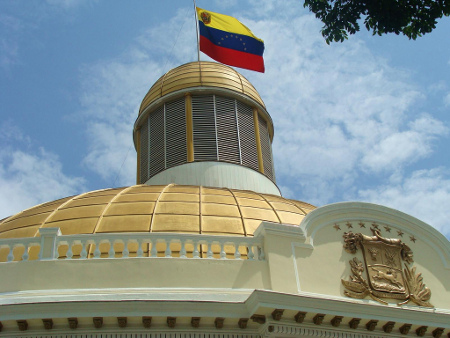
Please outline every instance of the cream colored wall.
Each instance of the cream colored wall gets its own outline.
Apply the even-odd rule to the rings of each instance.
[[[449,260],[450,243],[433,228],[407,215],[391,209],[367,203],[342,203],[320,208],[306,217],[302,224],[305,228],[307,238],[306,243],[310,243],[315,249],[309,249],[299,246],[295,247],[295,259],[297,268],[299,272],[299,282],[301,291],[340,297],[345,297],[341,279],[349,280],[351,274],[349,261],[355,257],[364,262],[360,248],[355,255],[348,253],[343,248],[343,238],[344,232],[362,233],[366,235],[372,236],[370,229],[372,223],[378,224],[383,237],[390,238],[399,238],[410,247],[414,254],[414,263],[409,267],[416,266],[416,273],[422,273],[424,284],[433,292],[430,301],[436,308],[450,309],[450,271]],[[394,304],[398,302],[392,300],[383,299]],[[417,242],[411,241],[411,236],[415,237]],[[403,232],[403,236],[399,236],[397,231]],[[360,226],[360,222],[364,223],[365,228]],[[336,224],[341,229],[335,229]],[[415,306],[414,302],[408,305]],[[347,222],[352,228],[346,226]],[[386,230],[385,226],[391,231]]]
[[[0,286],[0,293],[33,290],[40,290],[102,288],[221,288],[270,289],[270,282],[266,263],[261,261],[164,258],[156,258],[106,259],[66,261],[62,260],[0,263],[0,276],[2,276]]]

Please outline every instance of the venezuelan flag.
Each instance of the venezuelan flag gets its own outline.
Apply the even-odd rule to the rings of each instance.
[[[196,9],[199,22],[200,50],[215,60],[228,65],[261,72],[264,72],[264,62],[263,58],[264,46],[264,41],[258,38],[243,24],[233,17],[205,10],[197,7]]]

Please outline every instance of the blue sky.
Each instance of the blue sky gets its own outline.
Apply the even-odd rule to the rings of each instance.
[[[265,42],[266,74],[240,70],[259,91],[275,124],[274,154],[278,184],[285,197],[299,199],[319,206],[340,201],[364,201],[382,204],[408,213],[432,225],[450,238],[450,163],[449,159],[450,103],[450,18],[442,18],[434,32],[415,41],[396,35],[379,37],[363,31],[341,44],[326,45],[320,33],[321,23],[303,7],[303,1],[237,0],[214,1],[198,0],[197,6],[237,17]],[[104,0],[0,0],[0,171],[0,219],[39,203],[91,190],[135,184],[136,155],[132,142],[132,128],[142,99],[155,80],[171,68],[196,59],[195,23],[192,1]]]

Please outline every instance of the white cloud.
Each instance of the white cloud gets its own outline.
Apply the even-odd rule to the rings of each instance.
[[[8,123],[0,126],[0,187],[0,219],[1,219],[24,209],[38,204],[78,193],[84,190],[84,180],[77,177],[71,177],[63,173],[63,169],[58,157],[42,148],[34,149],[30,147],[29,138],[21,133],[18,128]],[[23,149],[18,149],[21,144]],[[15,146],[10,145],[14,142]]]
[[[167,71],[173,67],[191,60],[196,55],[194,26],[190,24],[193,18],[186,16],[186,9],[182,9],[169,23],[163,24],[137,37],[130,47],[129,51],[114,60],[106,60],[93,65],[85,66],[81,71],[83,80],[81,89],[83,93],[81,99],[83,113],[87,118],[86,129],[90,144],[88,153],[84,160],[84,164],[99,175],[110,185],[131,185],[136,183],[136,153],[132,140],[132,129],[138,114],[140,102],[154,82]],[[159,56],[155,59],[150,58],[154,54]]]
[[[431,225],[449,238],[450,236],[450,225],[448,221],[450,217],[450,210],[447,203],[450,199],[450,177],[449,172],[441,168],[436,168],[429,170],[421,170],[415,171],[407,177],[403,178],[398,182],[393,182],[370,189],[363,189],[358,192],[359,198],[369,202],[385,205],[399,210],[409,214]]]
[[[432,141],[438,136],[442,136],[447,134],[448,130],[441,121],[435,119],[428,115],[424,115],[408,124],[408,129],[405,131],[398,131],[386,136],[382,139],[370,149],[364,153],[362,160],[362,165],[370,171],[376,172],[381,170],[390,171],[396,170],[400,166],[424,157],[430,154],[432,150]]]
[[[63,174],[61,164],[55,155],[45,151],[43,148],[36,153],[31,154],[18,150],[8,153],[2,152],[0,155],[0,184],[2,187],[0,197],[0,213],[4,216],[12,212],[17,212],[23,209],[43,202],[48,201],[78,193],[82,190],[84,181],[82,179],[69,177]]]

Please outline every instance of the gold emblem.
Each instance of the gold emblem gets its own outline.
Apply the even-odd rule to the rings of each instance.
[[[347,232],[343,234],[344,240],[344,248],[347,252],[355,254],[359,248],[363,252],[364,264],[356,257],[349,261],[352,274],[349,281],[341,280],[345,288],[344,294],[349,297],[362,299],[368,296],[381,303],[388,304],[380,298],[389,298],[402,301],[398,305],[406,304],[411,301],[421,306],[434,307],[428,301],[431,296],[431,291],[425,286],[421,274],[416,274],[416,267],[409,268],[409,265],[413,263],[413,253],[409,247],[399,239],[386,238],[382,237],[378,228],[373,227],[371,230],[374,236],[367,236],[360,233]],[[367,277],[367,280],[363,277],[364,270]]]
[[[211,21],[211,15],[207,12],[201,12],[201,16],[200,14],[203,23],[205,24],[209,24]]]

